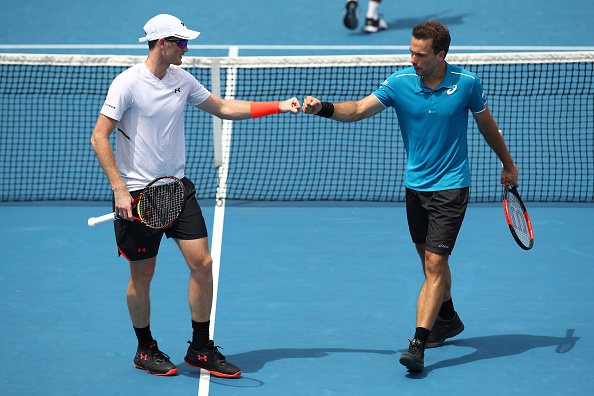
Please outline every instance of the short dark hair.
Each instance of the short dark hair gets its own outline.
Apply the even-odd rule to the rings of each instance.
[[[153,40],[148,42],[149,51],[153,49],[156,45],[158,41],[159,40]]]
[[[431,20],[419,24],[414,27],[412,31],[412,35],[415,39],[422,40],[432,39],[432,48],[435,54],[441,51],[445,52],[444,57],[448,52],[451,39],[448,28],[440,22],[435,20]]]

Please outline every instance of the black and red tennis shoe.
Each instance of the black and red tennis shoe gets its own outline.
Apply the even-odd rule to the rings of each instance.
[[[206,347],[197,350],[193,349],[190,342],[187,353],[184,359],[185,363],[193,367],[204,369],[214,376],[226,378],[237,378],[241,376],[241,371],[238,367],[231,363],[226,361],[225,356],[218,351],[219,346],[214,346],[214,342],[210,340]]]
[[[133,362],[137,368],[146,370],[150,374],[164,376],[173,375],[177,374],[178,369],[176,367],[170,360],[169,356],[159,350],[156,340],[151,342],[151,343],[138,347],[136,355]]]

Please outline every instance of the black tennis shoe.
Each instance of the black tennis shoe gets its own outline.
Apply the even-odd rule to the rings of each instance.
[[[177,374],[178,368],[170,361],[170,357],[158,349],[157,342],[153,340],[153,342],[143,346],[139,346],[133,362],[136,367],[140,369],[143,369],[150,374],[164,376]]]
[[[424,347],[421,341],[415,338],[411,341],[409,340],[410,344],[409,349],[400,356],[399,362],[410,370],[420,372],[424,370]]]
[[[346,1],[343,19],[344,25],[349,29],[356,29],[358,25],[358,1],[351,1]]]
[[[200,368],[210,372],[213,375],[217,377],[230,378],[237,378],[241,376],[241,371],[238,367],[231,363],[226,361],[225,356],[218,351],[219,346],[214,346],[214,342],[210,340],[206,347],[198,350],[194,350],[189,340],[190,345],[188,348],[187,354],[184,359],[185,363],[193,367]]]
[[[436,320],[425,345],[426,348],[432,348],[437,347],[443,344],[446,339],[451,338],[459,334],[464,330],[464,326],[459,317],[457,313],[455,313],[455,317],[450,320],[444,320],[439,317],[438,316]]]

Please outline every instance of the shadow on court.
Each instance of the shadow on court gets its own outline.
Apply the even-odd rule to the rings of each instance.
[[[388,30],[404,30],[409,31],[418,24],[430,20],[437,19],[447,26],[462,25],[466,23],[465,18],[473,17],[474,13],[464,13],[447,16],[445,15],[453,10],[449,9],[444,11],[438,12],[431,14],[401,18],[387,19],[388,15],[383,15],[380,11],[380,14],[386,21],[388,25]],[[369,36],[369,34],[358,28],[357,30],[349,32],[351,36],[357,35],[364,36]]]
[[[580,338],[573,336],[574,330],[568,329],[565,337],[536,336],[521,334],[517,334],[490,336],[456,340],[450,341],[443,344],[450,345],[474,348],[475,352],[453,359],[444,360],[425,367],[424,371],[420,373],[410,372],[406,377],[413,378],[424,378],[434,370],[450,367],[462,365],[479,361],[517,355],[524,353],[535,348],[539,348],[556,346],[555,353],[565,353],[570,351],[575,345]],[[432,349],[427,349],[426,354],[431,353]]]
[[[396,18],[392,20],[386,20],[389,29],[398,30],[412,30],[412,28],[418,24],[428,20],[438,19],[438,20],[447,26],[462,25],[466,23],[465,18],[473,16],[475,13],[467,13],[445,16],[451,10],[447,10],[440,13],[430,14],[417,17],[400,18]]]
[[[305,349],[282,348],[278,349],[268,349],[258,350],[232,355],[226,356],[227,360],[242,368],[242,374],[255,373],[262,369],[268,363],[284,359],[300,359],[323,358],[335,353],[357,353],[368,354],[395,355],[396,351],[390,350],[350,349],[344,348],[319,348]],[[178,364],[179,374],[194,377],[200,377],[199,370],[194,369],[186,370],[183,364]]]

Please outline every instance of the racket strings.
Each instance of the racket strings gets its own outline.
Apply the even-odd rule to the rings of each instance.
[[[530,246],[531,237],[525,212],[520,202],[514,194],[509,194],[507,200],[508,211],[510,218],[510,220],[516,234],[522,243],[526,246]]]
[[[184,195],[183,186],[178,180],[167,184],[155,185],[149,187],[144,191],[139,203],[139,216],[147,226],[154,228],[163,228],[169,225],[178,217],[184,202]]]

